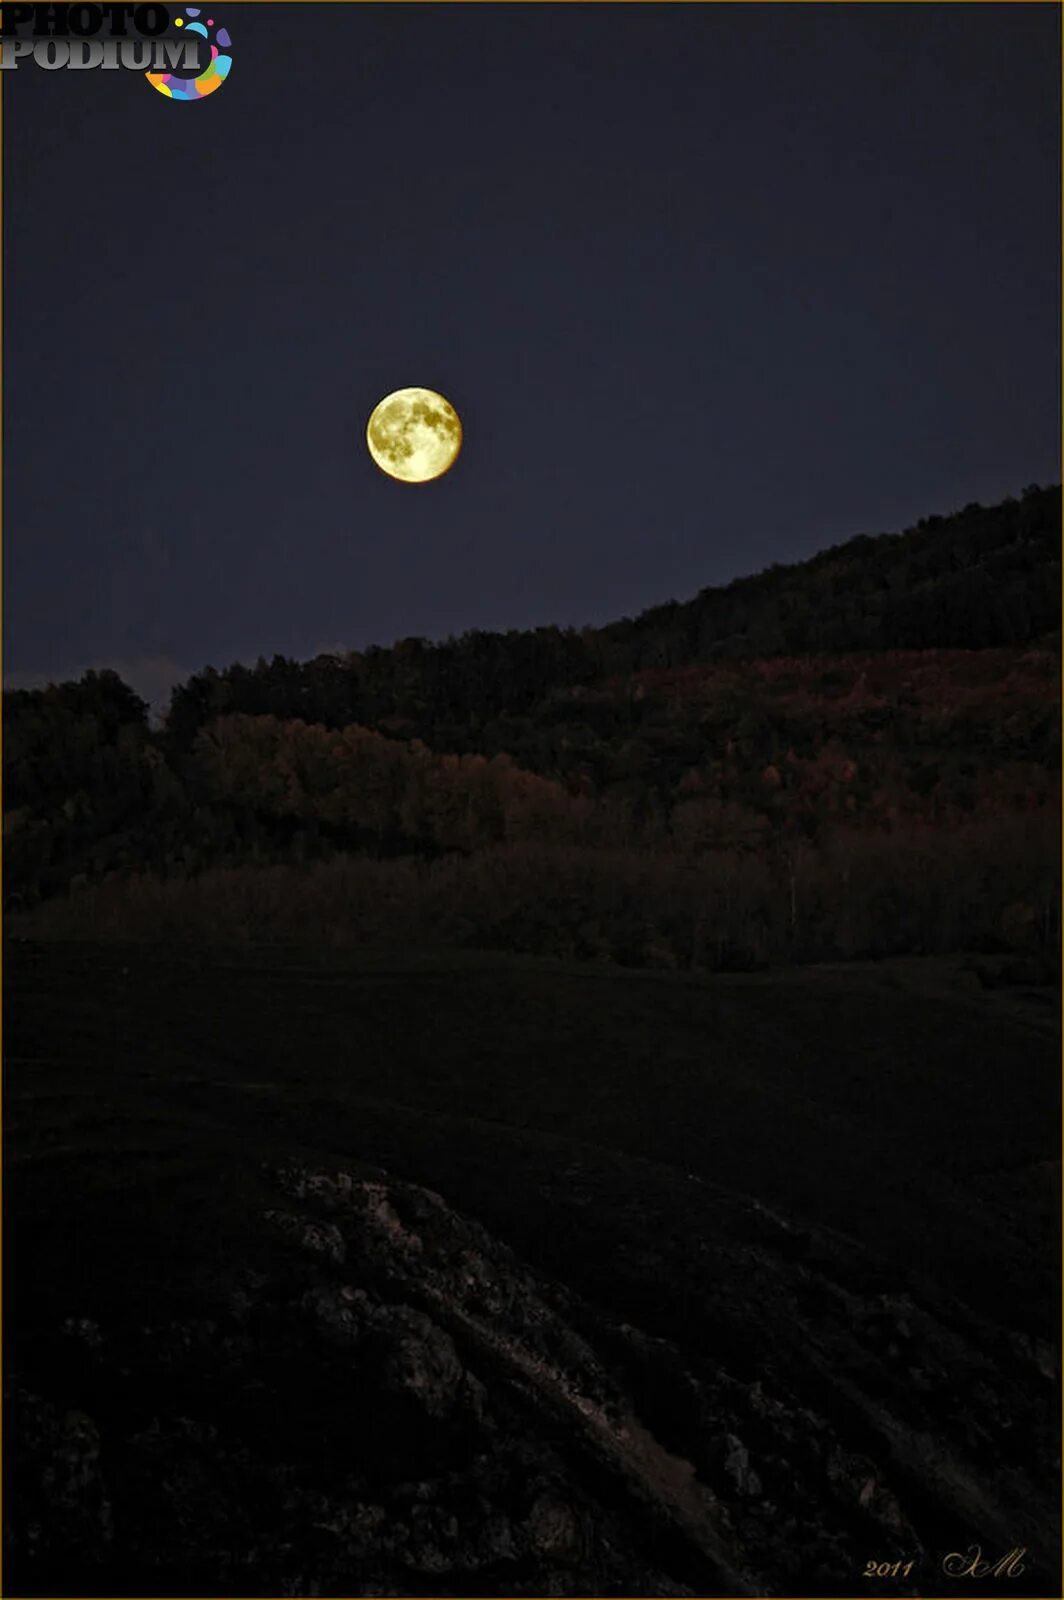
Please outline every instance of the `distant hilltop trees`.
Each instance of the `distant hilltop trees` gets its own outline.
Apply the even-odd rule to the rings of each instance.
[[[650,670],[749,658],[937,648],[970,649],[1037,644],[1059,648],[1061,489],[1032,487],[990,509],[973,503],[951,517],[928,517],[903,534],[858,537],[798,564],[781,566],[599,628],[476,631],[435,644],[418,638],[300,663],[283,657],[217,672],[208,668],[174,691],[168,722],[171,739],[187,749],[201,726],[217,715],[237,712],[299,717],[337,728],[353,721],[376,727],[385,717],[408,719],[421,736],[453,727],[456,740],[469,727],[508,713],[524,713],[552,690]]]

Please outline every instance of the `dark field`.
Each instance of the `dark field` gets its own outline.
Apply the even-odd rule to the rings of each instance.
[[[979,1578],[979,1593],[1059,1593],[1056,1388],[1059,1141],[1057,995],[1045,989],[988,987],[961,961],[912,960],[697,978],[472,954],[259,952],[196,960],[164,950],[11,944],[5,972],[9,1594],[947,1594],[977,1582],[943,1575],[943,1557],[978,1544],[991,1564],[1023,1546],[1022,1571]],[[913,1561],[908,1577],[864,1577],[866,1563]]]

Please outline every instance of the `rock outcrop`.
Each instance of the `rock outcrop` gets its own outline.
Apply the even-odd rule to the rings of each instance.
[[[6,1415],[9,1448],[8,1593],[62,1595],[628,1595],[913,1594],[941,1592],[943,1556],[977,1543],[996,1556],[1026,1546],[1025,1573],[981,1583],[980,1593],[1047,1594],[1054,1543],[1054,1364],[1048,1350],[889,1282],[845,1239],[800,1228],[749,1201],[721,1197],[716,1214],[730,1235],[686,1244],[686,1319],[671,1337],[620,1307],[652,1303],[657,1282],[678,1271],[660,1227],[628,1220],[611,1296],[590,1289],[534,1273],[505,1244],[432,1191],[358,1164],[318,1165],[295,1157],[249,1178],[245,1215],[200,1216],[197,1227],[231,1233],[225,1267],[180,1301],[168,1294],[163,1260],[158,1297],[75,1309],[16,1353]],[[912,1561],[909,1578],[865,1579],[868,1562]]]

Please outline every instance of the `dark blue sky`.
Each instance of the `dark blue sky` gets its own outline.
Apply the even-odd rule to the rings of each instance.
[[[604,621],[862,533],[897,530],[923,516],[1059,479],[1059,9],[1051,5],[237,5],[217,0],[235,42],[231,79],[202,105],[167,102],[132,73],[45,72],[28,64],[5,76],[5,666],[13,681],[116,662],[143,686],[204,664],[486,628]],[[466,447],[451,474],[429,486],[401,486],[379,474],[364,449],[365,418],[382,394],[410,383],[437,387],[462,413]]]

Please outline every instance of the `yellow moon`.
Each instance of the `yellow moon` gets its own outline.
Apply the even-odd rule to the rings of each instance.
[[[373,410],[367,426],[367,443],[370,454],[379,468],[390,477],[407,482],[427,482],[440,476],[452,466],[461,449],[462,427],[457,412],[440,394],[426,388],[408,387],[389,394]]]

